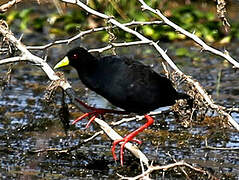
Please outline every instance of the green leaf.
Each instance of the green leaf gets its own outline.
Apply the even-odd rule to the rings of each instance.
[[[154,29],[150,26],[144,26],[143,28],[144,34],[148,36],[152,36],[154,33]]]
[[[33,12],[33,9],[29,8],[30,9],[26,9],[22,10],[19,14],[19,17],[23,19],[28,18],[31,12]]]
[[[7,19],[7,23],[10,24],[19,16],[19,12],[17,11],[12,11],[8,14]]]
[[[110,35],[108,33],[104,33],[102,40],[104,42],[108,42],[109,40]]]
[[[221,39],[219,43],[222,44],[226,44],[230,42],[232,37],[233,36],[228,36],[224,37],[223,39]]]
[[[76,31],[75,30],[80,28],[81,25],[77,23],[69,23],[71,24],[66,24],[68,25],[64,26],[64,30],[68,32],[72,31]]]
[[[189,56],[190,55],[188,49],[184,48],[180,48],[176,49],[176,55],[179,56]]]

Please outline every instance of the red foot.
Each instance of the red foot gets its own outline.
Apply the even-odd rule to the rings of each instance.
[[[79,121],[87,117],[90,117],[90,119],[86,126],[87,129],[90,125],[94,120],[94,119],[100,115],[102,115],[106,113],[110,113],[123,114],[128,114],[128,112],[124,111],[111,110],[111,109],[96,108],[89,106],[80,100],[78,99],[76,99],[77,101],[85,107],[91,111],[89,112],[88,112],[79,117],[75,120],[74,120],[72,124],[76,124]]]
[[[124,139],[116,140],[114,141],[112,147],[112,154],[114,159],[117,160],[117,157],[115,153],[115,149],[116,145],[122,142],[124,142],[121,144],[120,153],[120,160],[122,167],[123,165],[123,157],[125,144],[130,141],[137,142],[135,143],[141,144],[142,142],[138,140],[134,140],[133,138],[138,134],[148,127],[152,124],[153,124],[154,120],[151,116],[147,115],[145,115],[145,117],[147,121],[144,125],[139,128],[123,138]]]
[[[90,117],[90,119],[86,126],[86,128],[88,128],[92,122],[93,122],[95,118],[102,114],[107,113],[103,110],[99,109],[96,109],[91,112],[86,113],[74,120],[72,124],[75,124],[79,121],[87,117]]]

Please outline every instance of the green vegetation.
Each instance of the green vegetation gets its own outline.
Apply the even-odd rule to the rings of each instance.
[[[105,25],[105,21],[103,20],[88,14],[85,11],[77,9],[73,9],[61,15],[55,12],[53,13],[43,13],[30,8],[28,9],[10,11],[0,17],[5,19],[9,25],[14,26],[26,32],[31,31],[46,32],[58,36],[62,36],[76,33],[80,30],[85,30],[93,27],[94,26],[101,26]],[[235,38],[239,39],[239,23],[232,24],[230,34],[229,32],[226,36],[221,22],[216,16],[215,12],[207,12],[199,10],[192,5],[187,5],[189,6],[182,5],[170,11],[164,7],[167,11],[167,17],[175,23],[179,25],[183,28],[191,32],[195,32],[196,35],[208,42],[218,42],[227,43],[231,41],[231,39]],[[150,13],[141,11],[139,3],[136,1],[119,0],[119,1],[95,1],[91,0],[88,5],[95,9],[115,17],[119,22],[124,23],[129,22],[133,20],[138,21],[149,21],[160,20],[157,16]],[[146,36],[156,41],[158,40],[171,41],[183,39],[187,37],[178,33],[168,26],[162,24],[160,25],[150,25],[137,27],[137,30]],[[134,36],[119,29],[112,30],[118,39],[124,39],[124,41],[130,41],[135,40]],[[101,36],[102,41],[108,41],[110,37],[107,32],[102,32],[98,34]],[[148,4],[155,8],[160,8],[159,1],[147,1]],[[182,49],[177,53],[182,55]],[[101,7],[103,3],[105,7]]]

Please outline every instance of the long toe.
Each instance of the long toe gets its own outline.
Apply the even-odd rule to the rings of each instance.
[[[91,113],[86,113],[84,114],[73,121],[72,124],[75,124],[79,121],[89,116],[90,114]]]
[[[90,119],[86,126],[87,129],[94,120],[95,120],[96,116],[97,115],[93,115]]]
[[[122,139],[116,140],[113,142],[112,149],[112,154],[114,159],[116,160],[118,159],[116,155],[115,150],[117,144],[122,143],[120,147],[120,161],[122,166],[123,166],[124,152],[125,144],[131,141],[136,143],[141,144],[142,142],[138,140],[132,139],[133,137],[132,138],[131,134],[130,134],[126,136]]]
[[[117,160],[118,159],[116,155],[115,150],[116,145],[125,140],[123,139],[118,139],[120,140],[116,140],[113,142],[112,149],[112,154],[114,159]]]

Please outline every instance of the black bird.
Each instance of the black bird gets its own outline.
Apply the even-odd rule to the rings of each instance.
[[[118,143],[122,142],[120,154],[121,162],[123,166],[123,152],[125,144],[130,141],[135,141],[140,144],[141,142],[133,139],[137,134],[152,124],[154,120],[147,113],[160,107],[169,106],[175,104],[176,100],[181,99],[185,99],[190,100],[190,96],[186,94],[177,92],[172,85],[172,82],[167,78],[158,74],[149,67],[144,65],[138,61],[129,59],[125,57],[115,56],[106,56],[101,58],[97,58],[92,55],[85,49],[81,47],[77,47],[77,48],[70,50],[66,55],[64,59],[57,63],[54,69],[69,65],[73,67],[77,70],[80,79],[85,86],[94,91],[105,98],[114,105],[123,109],[127,112],[131,112],[139,114],[144,114],[148,122],[138,129],[121,139],[113,142],[112,151],[114,159],[117,159],[115,152],[115,147]],[[85,114],[74,121],[74,123],[88,116],[92,116],[87,126],[93,121],[98,114],[102,114],[108,112],[113,112],[115,111],[88,107],[93,111]]]

